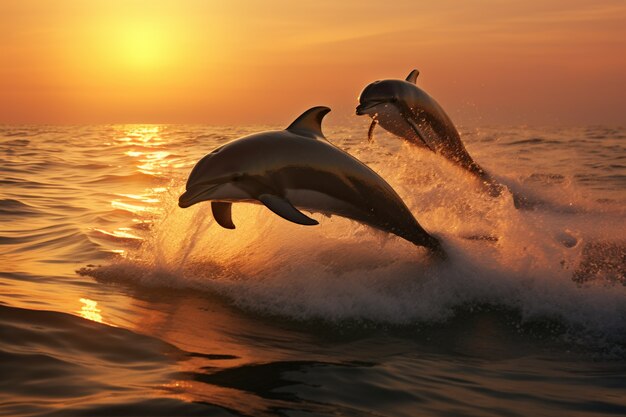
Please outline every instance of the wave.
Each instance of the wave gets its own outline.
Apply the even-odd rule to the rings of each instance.
[[[0,216],[22,216],[26,215],[30,216],[39,214],[43,213],[38,209],[17,199],[0,199]]]
[[[555,173],[532,173],[528,178],[529,181],[534,181],[538,182],[542,184],[560,184],[565,183],[566,179],[564,175]]]
[[[0,235],[0,244],[14,245],[27,243],[66,236],[76,232],[77,230],[76,226],[69,223],[64,223],[37,229],[22,230],[18,229],[7,230],[3,231],[3,235]]]
[[[517,211],[508,192],[497,200],[480,193],[476,181],[439,156],[407,146],[380,131],[374,144],[366,142],[364,129],[338,127],[328,135],[382,175],[395,188],[423,226],[443,240],[450,254],[449,263],[433,264],[422,251],[401,240],[339,218],[318,218],[321,224],[314,229],[288,224],[262,207],[236,204],[233,210],[237,229],[229,232],[213,224],[207,203],[183,211],[175,206],[180,184],[195,160],[223,140],[255,129],[165,129],[151,144],[178,161],[163,168],[168,178],[135,171],[139,161],[125,151],[141,149],[142,144],[117,143],[116,139],[140,134],[124,128],[97,128],[73,131],[74,146],[45,148],[48,142],[32,140],[25,150],[17,146],[7,159],[20,167],[36,166],[40,172],[1,178],[0,183],[13,193],[0,202],[0,213],[7,220],[30,221],[29,215],[38,216],[32,230],[20,225],[15,231],[1,232],[2,243],[35,259],[68,263],[87,258],[89,263],[102,258],[103,251],[125,251],[125,257],[100,267],[89,267],[80,271],[103,281],[118,281],[138,287],[191,288],[214,294],[245,310],[297,320],[322,320],[332,323],[366,321],[386,325],[409,325],[444,322],[482,305],[515,311],[523,322],[554,320],[583,334],[596,332],[618,342],[625,329],[623,271],[623,198],[619,193],[623,177],[617,157],[601,158],[590,152],[602,148],[602,155],[620,155],[616,141],[575,142],[582,156],[591,155],[573,171],[556,157],[578,137],[584,138],[587,130],[549,131],[518,129],[468,133],[472,154],[514,191],[543,202],[526,211]],[[599,179],[610,189],[588,188],[587,176]],[[63,224],[72,224],[54,231],[39,231],[39,225]],[[528,163],[528,169],[515,166],[512,162]],[[589,129],[590,134],[606,134],[600,129]],[[148,196],[138,200],[128,196]],[[511,141],[516,147],[503,146]]]
[[[91,178],[80,183],[89,185],[96,184],[110,184],[114,185],[122,183],[162,184],[170,181],[169,179],[153,174],[149,174],[142,172],[135,172],[131,174],[111,174],[101,175],[95,178]]]
[[[152,398],[160,385],[165,385],[176,371],[175,362],[186,354],[173,346],[154,338],[138,334],[125,329],[113,327],[58,312],[25,309],[0,305],[0,372],[3,376],[0,386],[3,397],[28,398],[28,401],[1,401],[0,414],[13,416],[56,415],[62,416],[85,415],[135,415],[139,412],[143,415],[195,415],[201,410],[207,413],[209,408],[171,398]]]
[[[22,188],[29,189],[49,189],[57,187],[52,184],[45,183],[37,181],[28,180],[14,177],[5,177],[4,179],[0,179],[0,184],[9,186]]]
[[[3,248],[3,255],[12,257],[19,254],[26,255],[27,258],[34,258],[40,262],[55,263],[73,263],[86,260],[102,258],[104,247],[93,240],[74,223],[65,222],[57,225],[39,228],[25,229],[10,229],[4,228],[0,235],[0,244]]]
[[[259,314],[306,321],[321,320],[329,323],[368,322],[383,325],[410,326],[445,322],[478,308],[507,309],[520,318],[515,327],[557,321],[564,328],[562,337],[599,349],[619,350],[626,341],[626,287],[619,275],[623,264],[612,264],[614,250],[624,251],[625,244],[614,241],[605,246],[591,242],[579,232],[536,224],[535,214],[520,213],[503,202],[500,215],[506,214],[506,222],[492,223],[499,240],[468,240],[463,236],[484,232],[496,216],[492,208],[485,217],[480,206],[463,205],[463,214],[458,220],[451,216],[427,218],[427,223],[443,240],[451,259],[444,263],[433,263],[423,251],[400,239],[377,232],[344,219],[317,217],[321,225],[315,228],[300,228],[274,216],[262,207],[240,204],[232,207],[237,230],[226,231],[215,224],[201,205],[183,211],[175,207],[174,191],[166,215],[156,224],[142,246],[109,265],[83,268],[79,272],[105,282],[121,282],[131,286],[192,289],[218,295],[239,308]]]
[[[110,232],[105,230],[99,229],[93,229],[89,234],[91,239],[98,241],[106,241],[104,242],[119,244],[127,246],[140,246],[142,239],[141,237],[129,232],[125,231],[120,231]]]
[[[511,146],[527,145],[544,144],[558,144],[561,142],[553,140],[550,140],[543,138],[536,137],[536,138],[523,139],[510,142],[509,142],[504,145]]]

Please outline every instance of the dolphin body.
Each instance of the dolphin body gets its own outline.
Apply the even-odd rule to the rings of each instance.
[[[391,79],[375,81],[364,88],[359,98],[360,103],[356,109],[356,115],[369,115],[372,119],[368,134],[368,139],[372,140],[374,128],[378,123],[386,130],[412,143],[426,148],[446,158],[478,178],[491,196],[497,197],[502,193],[503,187],[499,184],[471,158],[462,142],[459,134],[450,118],[436,101],[416,85],[416,79],[419,74],[418,70],[413,70],[405,80]]]
[[[328,142],[321,131],[322,118],[331,110],[326,107],[313,107],[302,114],[285,130],[257,133],[234,140],[216,149],[201,159],[192,170],[186,185],[186,191],[179,197],[179,207],[186,208],[202,201],[211,201],[212,212],[217,223],[228,229],[234,229],[231,213],[232,202],[244,202],[262,204],[278,215],[289,221],[303,225],[315,225],[319,223],[299,210],[344,217],[386,232],[394,234],[418,246],[424,246],[439,257],[445,257],[440,242],[423,229],[402,200],[387,182],[363,163]]]

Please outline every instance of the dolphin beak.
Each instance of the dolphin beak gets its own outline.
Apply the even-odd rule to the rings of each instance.
[[[179,197],[178,205],[182,208],[186,208],[205,200],[206,195],[210,192],[214,190],[219,184],[212,184],[208,185],[204,184],[201,184],[190,187]]]
[[[382,103],[377,101],[373,101],[375,102],[368,102],[362,103],[356,107],[356,115],[365,115],[369,114],[369,110]]]
[[[189,207],[194,203],[191,203],[191,198],[190,200],[189,192],[184,192],[179,198],[178,204],[180,208],[185,208]]]

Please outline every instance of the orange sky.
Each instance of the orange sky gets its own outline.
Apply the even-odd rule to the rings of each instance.
[[[626,124],[626,3],[622,0],[456,0],[420,1],[318,0],[312,3],[289,0],[177,0],[1,0],[0,5],[0,123],[136,123],[283,124],[309,106],[326,104],[335,110],[330,116],[338,122],[352,117],[358,94],[368,82],[382,78],[402,78],[414,67],[422,71],[417,83],[435,97],[459,124]]]

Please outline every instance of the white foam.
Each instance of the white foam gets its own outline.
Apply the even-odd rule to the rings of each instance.
[[[213,223],[208,204],[199,204],[183,211],[174,205],[180,189],[174,188],[164,203],[165,215],[156,223],[145,245],[116,264],[100,268],[96,274],[114,273],[142,285],[199,289],[224,296],[240,308],[298,319],[361,320],[398,324],[441,321],[450,317],[458,307],[470,304],[490,304],[518,310],[525,320],[548,318],[591,332],[622,337],[626,332],[626,287],[603,281],[592,281],[584,285],[574,282],[572,277],[580,262],[590,226],[583,215],[562,217],[553,213],[524,212],[514,209],[511,198],[491,199],[482,195],[472,181],[439,161],[429,161],[433,156],[406,151],[387,159],[382,173],[405,199],[422,225],[442,239],[451,259],[443,263],[432,263],[424,251],[399,238],[381,233],[347,220],[313,215],[321,224],[315,227],[304,227],[289,223],[260,206],[241,204],[233,205],[233,219],[238,229],[226,230]],[[608,227],[594,231],[594,238],[616,239],[622,229]],[[497,235],[498,242],[463,239],[472,234]],[[456,184],[450,185],[432,178],[456,176]],[[570,240],[568,245],[562,244],[564,234]]]

